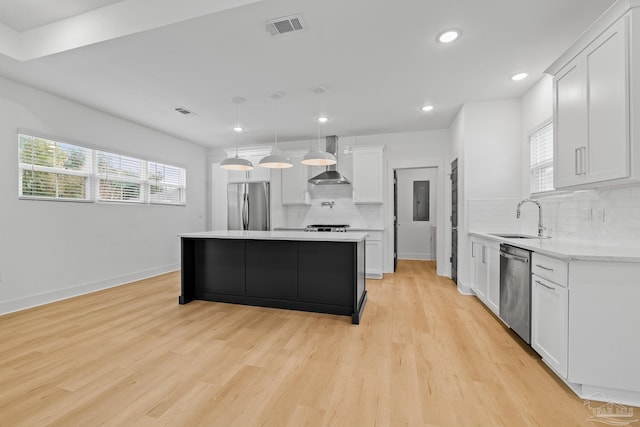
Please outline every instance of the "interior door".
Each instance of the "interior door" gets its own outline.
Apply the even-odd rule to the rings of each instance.
[[[457,233],[458,219],[458,159],[455,159],[451,165],[451,227],[451,255],[450,259],[451,265],[451,278],[457,285],[457,271],[458,251],[457,247],[458,239]]]
[[[397,172],[398,171],[394,170],[394,176],[393,180],[394,188],[394,243],[393,255],[394,271],[395,272],[397,268],[397,262],[398,240],[398,189],[397,176]]]

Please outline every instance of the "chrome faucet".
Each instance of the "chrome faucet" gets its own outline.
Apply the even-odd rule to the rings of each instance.
[[[537,201],[532,199],[524,199],[518,203],[516,215],[519,219],[521,216],[521,206],[526,203],[529,202],[536,204],[538,208],[538,238],[543,238],[543,233],[545,228],[542,223],[542,208],[541,204]]]

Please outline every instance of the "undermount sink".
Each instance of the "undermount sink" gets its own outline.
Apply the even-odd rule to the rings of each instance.
[[[536,239],[545,238],[531,235],[516,234],[502,233],[490,233],[491,235],[502,238],[506,238],[527,239]]]

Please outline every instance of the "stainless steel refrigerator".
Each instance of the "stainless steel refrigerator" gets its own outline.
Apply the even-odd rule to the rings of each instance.
[[[227,221],[229,230],[270,230],[270,225],[269,182],[253,182],[249,183],[234,183],[228,184],[227,193],[228,217]]]

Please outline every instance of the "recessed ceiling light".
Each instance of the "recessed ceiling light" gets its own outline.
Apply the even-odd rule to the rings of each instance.
[[[441,32],[437,37],[437,41],[444,44],[453,42],[454,41],[459,38],[462,33],[460,30],[452,29]]]
[[[235,132],[239,132],[238,133],[243,131],[244,129],[243,127],[239,126],[234,126],[233,129]]]
[[[421,110],[425,112],[429,112],[433,110],[434,108],[434,106],[432,105],[426,105],[422,107]]]
[[[513,74],[515,75],[511,76],[511,80],[515,81],[519,81],[524,79],[528,77],[528,73],[522,72],[521,73]]]
[[[319,116],[321,117],[317,117],[319,118],[317,119],[319,123],[324,123],[328,122],[329,118],[325,116]]]

